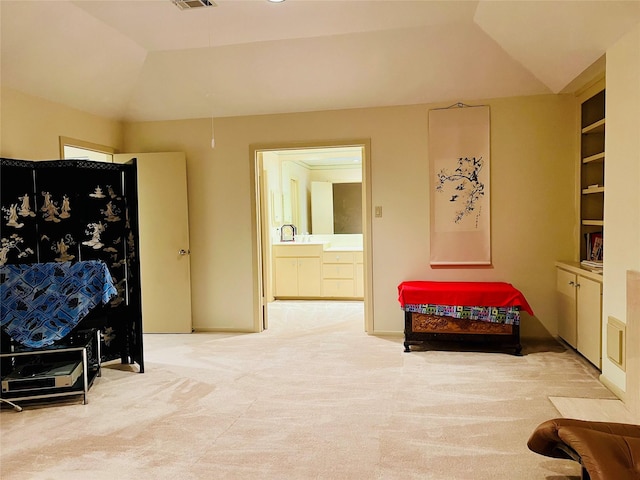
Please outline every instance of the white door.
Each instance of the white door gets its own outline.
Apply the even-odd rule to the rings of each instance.
[[[259,213],[256,224],[258,231],[258,244],[262,247],[257,249],[258,260],[257,265],[260,270],[258,277],[258,298],[259,300],[257,322],[257,331],[261,331],[268,328],[268,302],[273,301],[273,287],[271,279],[273,278],[272,263],[272,253],[269,223],[271,222],[271,218],[269,214],[270,205],[266,198],[270,191],[268,176],[265,174],[262,153],[255,160],[258,176],[257,183],[260,187],[256,197],[257,204],[256,209]]]
[[[142,153],[113,155],[116,163],[126,163],[132,158],[137,158],[139,231],[143,333],[190,333],[192,329],[188,216],[186,169],[186,159],[184,153],[178,152],[169,153]]]

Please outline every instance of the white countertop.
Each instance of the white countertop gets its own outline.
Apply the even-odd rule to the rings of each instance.
[[[591,279],[599,282],[603,282],[603,274],[592,271],[582,267],[580,263],[575,261],[556,261],[556,266]]]
[[[329,251],[327,252],[336,251],[363,252],[362,246],[331,246],[329,242],[310,241],[310,242],[295,241],[293,242],[276,242],[272,245],[283,246],[306,246],[319,245],[323,246],[323,251]]]
[[[284,246],[316,245],[326,245],[329,243],[325,242],[316,241],[304,242],[298,241],[294,241],[292,242],[274,242],[273,245]]]

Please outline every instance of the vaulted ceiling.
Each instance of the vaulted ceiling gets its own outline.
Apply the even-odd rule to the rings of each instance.
[[[260,0],[216,0],[217,6],[180,11],[170,0],[1,0],[0,5],[1,35],[0,80],[4,86],[106,117],[134,121],[234,116],[427,103],[571,91],[579,78],[595,74],[604,67],[603,53],[640,21],[640,1],[519,1],[287,0],[278,4]]]

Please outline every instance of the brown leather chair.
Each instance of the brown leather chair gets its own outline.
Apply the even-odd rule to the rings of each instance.
[[[582,467],[582,478],[592,480],[640,480],[640,425],[605,422],[596,422],[564,418],[556,418],[542,423],[535,430],[529,439],[527,444],[530,450],[549,457],[574,460],[580,463]]]

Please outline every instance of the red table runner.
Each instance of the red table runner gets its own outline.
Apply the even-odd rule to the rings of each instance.
[[[448,305],[498,307],[516,306],[533,316],[533,312],[527,301],[521,292],[508,283],[502,282],[447,282],[425,281],[406,281],[398,285],[399,301],[403,309],[406,304],[429,304]]]

